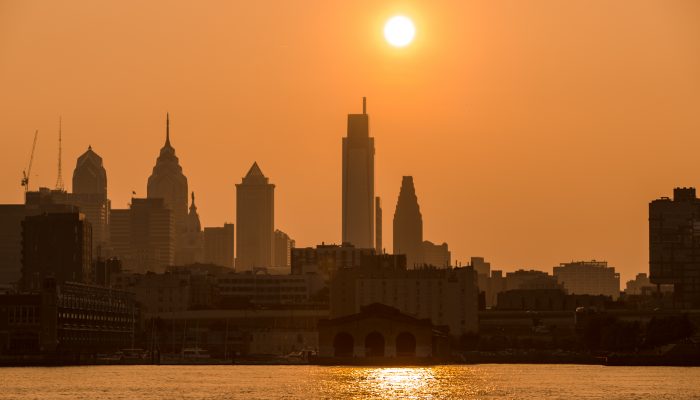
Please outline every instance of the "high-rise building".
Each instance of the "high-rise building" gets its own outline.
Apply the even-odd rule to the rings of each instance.
[[[164,200],[165,206],[171,210],[174,223],[176,241],[175,245],[176,259],[179,258],[183,242],[182,236],[186,229],[186,224],[188,213],[188,182],[179,163],[179,159],[175,154],[175,149],[171,146],[169,132],[169,114],[166,117],[166,137],[164,146],[160,149],[160,154],[153,169],[152,173],[148,180],[147,191],[147,197],[150,199],[160,198]]]
[[[236,185],[237,196],[236,215],[236,250],[237,254],[236,267],[238,272],[251,270],[255,267],[268,267],[272,266],[274,251],[274,184],[269,183],[269,179],[263,174],[257,163],[254,163],[240,184]]]
[[[663,198],[652,201],[649,205],[649,247],[650,279],[651,283],[659,285],[668,284],[674,285],[674,302],[677,307],[694,308],[700,307],[700,244],[700,201],[696,196],[695,188],[675,188],[673,199]]]
[[[43,278],[53,277],[59,282],[71,281],[81,283],[92,283],[94,276],[92,269],[92,237],[91,226],[82,213],[54,213],[31,216],[26,217],[22,223],[22,280],[21,285],[24,290],[41,290]]]
[[[291,250],[295,245],[295,241],[289,237],[289,235],[280,230],[275,230],[274,235],[274,252],[275,254],[273,263],[275,267],[285,268],[289,273],[291,266]]]
[[[204,262],[204,252],[203,233],[201,228],[201,224],[195,203],[195,196],[193,191],[191,197],[191,203],[188,216],[187,217],[185,229],[181,237],[180,258],[175,260],[180,265],[187,265]]]
[[[557,280],[570,294],[589,295],[600,295],[611,296],[613,300],[618,300],[620,293],[620,274],[615,272],[615,267],[608,267],[607,262],[594,260],[590,261],[581,261],[566,263],[562,263],[558,266],[553,268],[553,274]]]
[[[204,227],[204,263],[209,263],[230,268],[234,268],[234,243],[235,229],[234,224],[226,224],[222,227]]]
[[[382,239],[383,235],[382,231],[383,217],[381,205],[381,199],[377,196],[375,200],[375,211],[376,215],[375,224],[375,247],[377,254],[383,254],[383,246]]]
[[[93,237],[92,242],[94,255],[98,256],[103,254],[109,246],[109,221],[111,205],[107,195],[107,177],[102,158],[92,150],[90,145],[87,151],[80,156],[77,160],[73,175],[72,193],[68,197],[68,202],[78,207],[92,226]]]
[[[78,208],[69,204],[67,192],[59,190],[52,190],[41,187],[39,191],[26,192],[25,204],[12,204],[0,205],[0,287],[8,287],[19,283],[22,272],[22,222],[25,217],[47,213],[65,213],[78,212]]]
[[[148,271],[159,272],[164,271],[166,267],[174,264],[175,248],[175,241],[174,220],[172,211],[165,206],[164,199],[160,198],[132,198],[130,210],[113,210],[110,231],[112,246],[114,255],[123,260],[123,269],[135,272],[144,272]]]
[[[404,176],[402,182],[393,221],[393,254],[406,254],[408,268],[423,264],[422,250],[423,242],[423,226],[422,217],[418,203],[412,176]]]
[[[342,139],[342,243],[350,243],[359,248],[371,248],[375,247],[374,238],[374,138],[369,136],[369,123],[366,111],[366,99],[363,97],[363,114],[348,114],[347,136]]]

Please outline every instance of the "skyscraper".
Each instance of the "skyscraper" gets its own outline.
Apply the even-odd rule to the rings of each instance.
[[[237,197],[236,218],[236,271],[249,271],[256,267],[268,267],[272,266],[274,254],[274,184],[270,184],[268,178],[264,176],[258,165],[254,163],[240,184],[236,184]]]
[[[291,267],[291,249],[295,247],[295,241],[289,237],[289,235],[279,229],[274,232],[275,243],[274,241],[274,258],[273,263],[275,267],[290,269]]]
[[[163,272],[167,266],[173,265],[175,249],[175,235],[172,211],[165,206],[164,199],[160,198],[147,199],[137,198],[132,198],[131,207],[127,210],[112,210],[112,221],[110,225],[111,237],[114,255],[122,259],[124,268],[133,272],[142,273],[148,271]]]
[[[700,200],[696,196],[695,188],[675,188],[673,199],[663,198],[652,201],[649,205],[649,244],[650,282],[656,284],[674,284],[674,300],[677,307],[696,308],[700,307],[700,252],[696,249],[700,248]]]
[[[102,158],[89,147],[86,152],[77,159],[72,181],[72,194],[68,197],[68,202],[78,207],[92,226],[93,238],[92,237],[93,252],[94,256],[100,256],[109,245],[109,221],[111,204],[107,196],[107,177]]]
[[[404,176],[398,199],[393,221],[393,254],[406,254],[408,268],[410,268],[423,263],[422,251],[423,241],[423,226],[422,217],[416,195],[412,176]]]
[[[374,138],[369,136],[369,127],[368,116],[366,112],[366,99],[363,97],[363,114],[348,114],[347,135],[342,141],[342,241],[360,248],[371,248],[375,247],[374,236]]]
[[[203,233],[201,228],[201,224],[195,203],[195,196],[193,191],[191,197],[191,202],[186,223],[186,229],[181,238],[180,258],[176,261],[181,265],[188,265],[201,262],[204,260],[204,252]]]
[[[182,235],[186,229],[186,224],[188,213],[188,184],[187,179],[183,173],[178,158],[175,154],[175,149],[171,146],[169,134],[169,115],[166,115],[166,138],[164,146],[160,149],[160,154],[153,169],[152,174],[148,179],[147,192],[148,199],[157,198],[162,198],[166,207],[172,210],[176,238],[175,251],[177,260],[182,244]]]
[[[74,212],[72,213],[52,213],[26,217],[22,223],[22,289],[27,290],[36,290],[41,289],[44,277],[54,277],[60,282],[70,281],[82,283],[93,283],[92,261],[91,228],[90,224],[82,213]]]
[[[222,227],[205,227],[203,232],[204,234],[204,262],[226,267],[234,268],[234,243],[235,229],[234,224],[225,223]]]

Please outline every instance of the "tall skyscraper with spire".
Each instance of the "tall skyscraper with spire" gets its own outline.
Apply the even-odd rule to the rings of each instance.
[[[69,198],[70,203],[79,207],[80,211],[85,214],[87,220],[92,226],[92,236],[93,254],[97,257],[105,255],[109,244],[109,225],[111,205],[107,193],[107,177],[102,158],[89,146],[86,152],[81,155],[77,160],[72,179],[72,193]]]
[[[369,128],[368,115],[366,111],[366,98],[363,98],[363,114],[348,114],[347,135],[342,141],[342,241],[350,243],[359,248],[371,248],[375,247],[374,238],[374,138],[369,136]]]
[[[240,184],[236,184],[236,252],[237,256],[235,266],[237,271],[248,271],[256,267],[269,267],[273,265],[274,249],[274,193],[275,185],[270,183],[268,178],[264,176],[257,163],[254,163]]]
[[[179,263],[179,254],[182,243],[182,235],[186,229],[186,224],[188,213],[188,184],[187,179],[183,173],[178,158],[175,154],[175,149],[171,146],[169,131],[169,114],[166,114],[166,133],[165,144],[161,149],[152,173],[148,180],[147,193],[147,198],[160,198],[164,199],[165,206],[172,211],[175,230],[175,262]]]
[[[423,237],[423,226],[422,217],[418,203],[412,176],[404,176],[398,199],[393,221],[393,250],[394,254],[405,254],[407,259],[407,265],[410,268],[423,263],[422,251]]]

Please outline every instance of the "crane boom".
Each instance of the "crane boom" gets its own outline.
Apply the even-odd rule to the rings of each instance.
[[[34,136],[32,148],[28,165],[27,169],[23,171],[23,178],[21,183],[24,188],[26,194],[29,189],[29,180],[31,173],[35,151],[37,143],[38,133],[37,129]]]

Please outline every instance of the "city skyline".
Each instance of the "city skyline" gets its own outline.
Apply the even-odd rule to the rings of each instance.
[[[294,237],[300,247],[340,239],[340,140],[347,113],[357,110],[357,99],[367,95],[372,111],[371,134],[377,140],[375,195],[384,198],[384,246],[393,237],[386,216],[391,215],[402,175],[414,175],[421,182],[421,209],[426,217],[425,236],[449,242],[454,260],[465,262],[471,256],[484,256],[498,268],[515,271],[518,267],[546,270],[570,259],[606,259],[627,279],[648,268],[647,205],[652,199],[670,195],[673,186],[699,186],[691,150],[700,122],[696,113],[700,83],[693,72],[699,63],[690,37],[699,29],[687,15],[696,15],[697,3],[681,2],[663,9],[665,25],[645,23],[656,20],[659,8],[628,7],[625,22],[612,17],[621,11],[612,5],[599,5],[583,10],[575,4],[567,6],[563,15],[570,23],[574,12],[585,11],[574,27],[587,33],[548,26],[523,25],[517,15],[535,16],[549,9],[547,3],[498,15],[496,5],[412,5],[404,12],[421,15],[416,21],[424,36],[419,35],[411,49],[401,54],[379,48],[377,29],[394,10],[365,4],[345,5],[341,11],[362,22],[356,27],[329,6],[315,5],[328,19],[320,22],[301,9],[298,16],[314,26],[308,32],[283,18],[288,9],[273,14],[256,32],[281,25],[289,40],[261,37],[254,42],[268,51],[255,57],[253,49],[214,36],[216,28],[233,35],[251,27],[232,28],[222,23],[232,15],[260,16],[260,10],[253,6],[226,6],[217,19],[213,8],[153,7],[142,12],[155,20],[180,21],[192,10],[193,18],[211,18],[211,26],[196,32],[188,42],[175,23],[165,22],[157,29],[139,18],[131,27],[146,43],[137,47],[118,20],[107,16],[129,11],[129,6],[109,5],[109,11],[88,10],[87,13],[104,24],[91,38],[93,24],[71,15],[77,6],[48,6],[40,10],[8,5],[1,17],[24,22],[1,24],[7,31],[1,66],[3,87],[7,88],[0,128],[10,138],[2,151],[3,204],[22,202],[21,171],[26,165],[34,129],[40,130],[32,188],[54,186],[58,116],[63,115],[64,167],[70,165],[89,145],[104,159],[113,208],[125,208],[133,189],[138,197],[146,197],[146,182],[156,152],[162,146],[162,115],[171,112],[175,144],[193,190],[204,227],[235,221],[235,184],[241,173],[257,160],[277,185],[277,226]],[[33,63],[25,51],[61,56],[49,70],[44,62]],[[470,14],[492,22],[492,28],[470,18],[467,24],[437,23]],[[113,69],[111,61],[127,58],[142,61],[119,63],[137,79]],[[327,222],[314,227],[304,223],[314,209]],[[562,37],[543,46],[543,38],[557,29],[564,29]],[[466,38],[488,39],[489,50],[473,46]],[[257,65],[266,65],[259,77],[244,84]],[[361,46],[352,38],[359,33],[373,38]],[[112,56],[94,46],[98,38],[116,55]],[[222,83],[201,79],[202,72],[221,77]],[[328,31],[328,39],[311,37],[318,29]],[[555,63],[544,56],[558,49],[560,58]],[[55,38],[64,39],[58,49],[46,48]],[[273,60],[287,60],[289,67],[273,67]],[[300,78],[298,83],[283,78],[286,72]],[[597,67],[597,61],[608,60],[609,70]],[[533,39],[524,39],[527,29],[535,29]],[[435,104],[445,104],[430,114],[424,112]],[[507,225],[513,237],[503,237],[502,228]],[[46,29],[28,32],[30,26],[42,25]],[[323,182],[328,186],[315,191],[314,183]],[[524,66],[511,72],[504,64]],[[313,190],[313,197],[294,188]],[[314,51],[301,46],[309,39]],[[377,10],[370,18],[365,9]],[[317,85],[309,77],[320,77]]]

